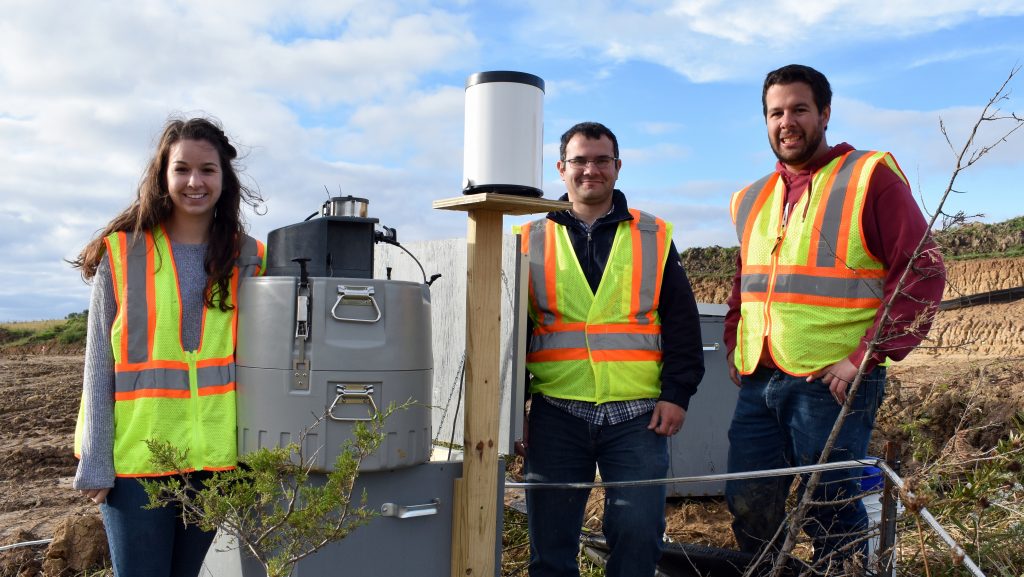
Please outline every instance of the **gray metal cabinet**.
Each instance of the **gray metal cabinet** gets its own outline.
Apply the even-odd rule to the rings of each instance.
[[[730,381],[726,361],[726,351],[722,337],[726,305],[700,303],[702,340],[704,344],[705,376],[690,404],[683,427],[669,442],[670,456],[670,477],[681,477],[726,473],[729,443],[727,435],[739,389]],[[720,495],[724,493],[725,481],[701,481],[689,483],[675,483],[668,486],[668,496],[699,496]]]
[[[439,576],[450,575],[453,498],[453,481],[461,476],[462,462],[429,462],[420,465],[392,471],[364,472],[359,475],[354,493],[359,496],[365,487],[369,507],[383,512],[367,525],[356,529],[344,540],[331,544],[299,563],[292,577],[351,577],[355,576],[404,577],[412,575]],[[252,558],[241,553],[227,537],[219,535],[206,558],[204,575],[215,575],[219,577],[265,577],[262,566]],[[500,568],[502,524],[502,500],[498,499],[498,520],[495,567]],[[504,461],[499,461],[498,494],[503,492]]]

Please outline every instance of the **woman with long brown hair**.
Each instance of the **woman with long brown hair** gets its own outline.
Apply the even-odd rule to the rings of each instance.
[[[143,509],[149,500],[138,479],[189,473],[190,482],[200,484],[214,472],[236,466],[234,357],[236,317],[235,298],[240,278],[261,274],[265,267],[263,244],[245,234],[240,205],[256,206],[262,201],[257,192],[241,184],[234,163],[238,153],[221,128],[208,118],[170,119],[140,182],[136,199],[89,243],[73,263],[92,284],[82,402],[75,439],[75,451],[80,460],[73,486],[100,505],[116,576],[192,577],[198,574],[214,534],[182,523],[178,508]],[[186,454],[184,471],[160,471],[150,461],[148,441],[168,442]]]

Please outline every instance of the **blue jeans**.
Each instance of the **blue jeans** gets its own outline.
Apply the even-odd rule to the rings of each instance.
[[[186,526],[182,521],[180,507],[170,506],[149,510],[142,507],[150,502],[140,482],[133,478],[116,478],[114,486],[100,507],[107,535],[115,577],[195,577],[199,575],[205,557],[215,535],[215,531],[206,532],[193,525]],[[194,484],[209,477],[210,473],[196,473],[190,476]]]
[[[529,417],[529,441],[525,463],[525,480],[529,482],[590,482],[594,480],[596,464],[603,481],[623,481],[664,478],[668,470],[667,438],[647,429],[650,413],[616,425],[594,426],[551,405],[535,394]],[[606,489],[603,531],[611,550],[606,569],[607,577],[651,577],[660,556],[665,525],[664,511],[667,489],[665,485]],[[589,490],[540,489],[526,491],[531,551],[529,573],[531,577],[578,577],[579,538]]]
[[[755,373],[743,377],[729,435],[728,469],[730,473],[807,465],[817,462],[841,408],[822,381],[807,383],[804,377],[795,377],[777,370],[759,368]],[[858,498],[860,468],[824,472],[813,499],[819,503],[854,498],[847,502],[812,507],[802,528],[814,540],[814,562],[834,553],[839,559],[858,551],[867,551],[863,538],[867,525],[866,511]],[[772,540],[786,516],[786,501],[794,476],[729,481],[726,485],[727,502],[734,518],[733,530],[742,551],[755,552],[769,542],[777,551],[785,537],[784,531],[776,542]],[[884,395],[886,368],[879,367],[865,375],[828,460],[840,461],[865,458],[877,410]],[[802,475],[799,492],[801,496],[808,476]]]

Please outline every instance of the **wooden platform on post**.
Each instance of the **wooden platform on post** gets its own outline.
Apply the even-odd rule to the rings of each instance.
[[[453,507],[452,556],[451,577],[492,577],[496,575],[494,564],[495,552],[482,544],[496,543],[498,462],[500,366],[500,309],[502,230],[503,215],[524,215],[566,209],[572,206],[567,202],[492,193],[481,193],[434,201],[434,209],[467,211],[468,215],[467,243],[466,336],[466,370],[463,478],[456,481],[456,501]]]

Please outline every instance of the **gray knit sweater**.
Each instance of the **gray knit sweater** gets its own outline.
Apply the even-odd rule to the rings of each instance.
[[[116,312],[116,304],[108,256],[101,260],[94,278],[88,320],[83,387],[85,407],[84,426],[80,459],[73,485],[75,489],[97,489],[113,487],[115,474],[113,462],[114,418],[114,362],[110,339],[111,329]],[[182,302],[182,316],[181,337],[185,351],[195,351],[200,344],[203,307],[203,295],[207,281],[204,265],[207,244],[190,245],[171,242]]]

